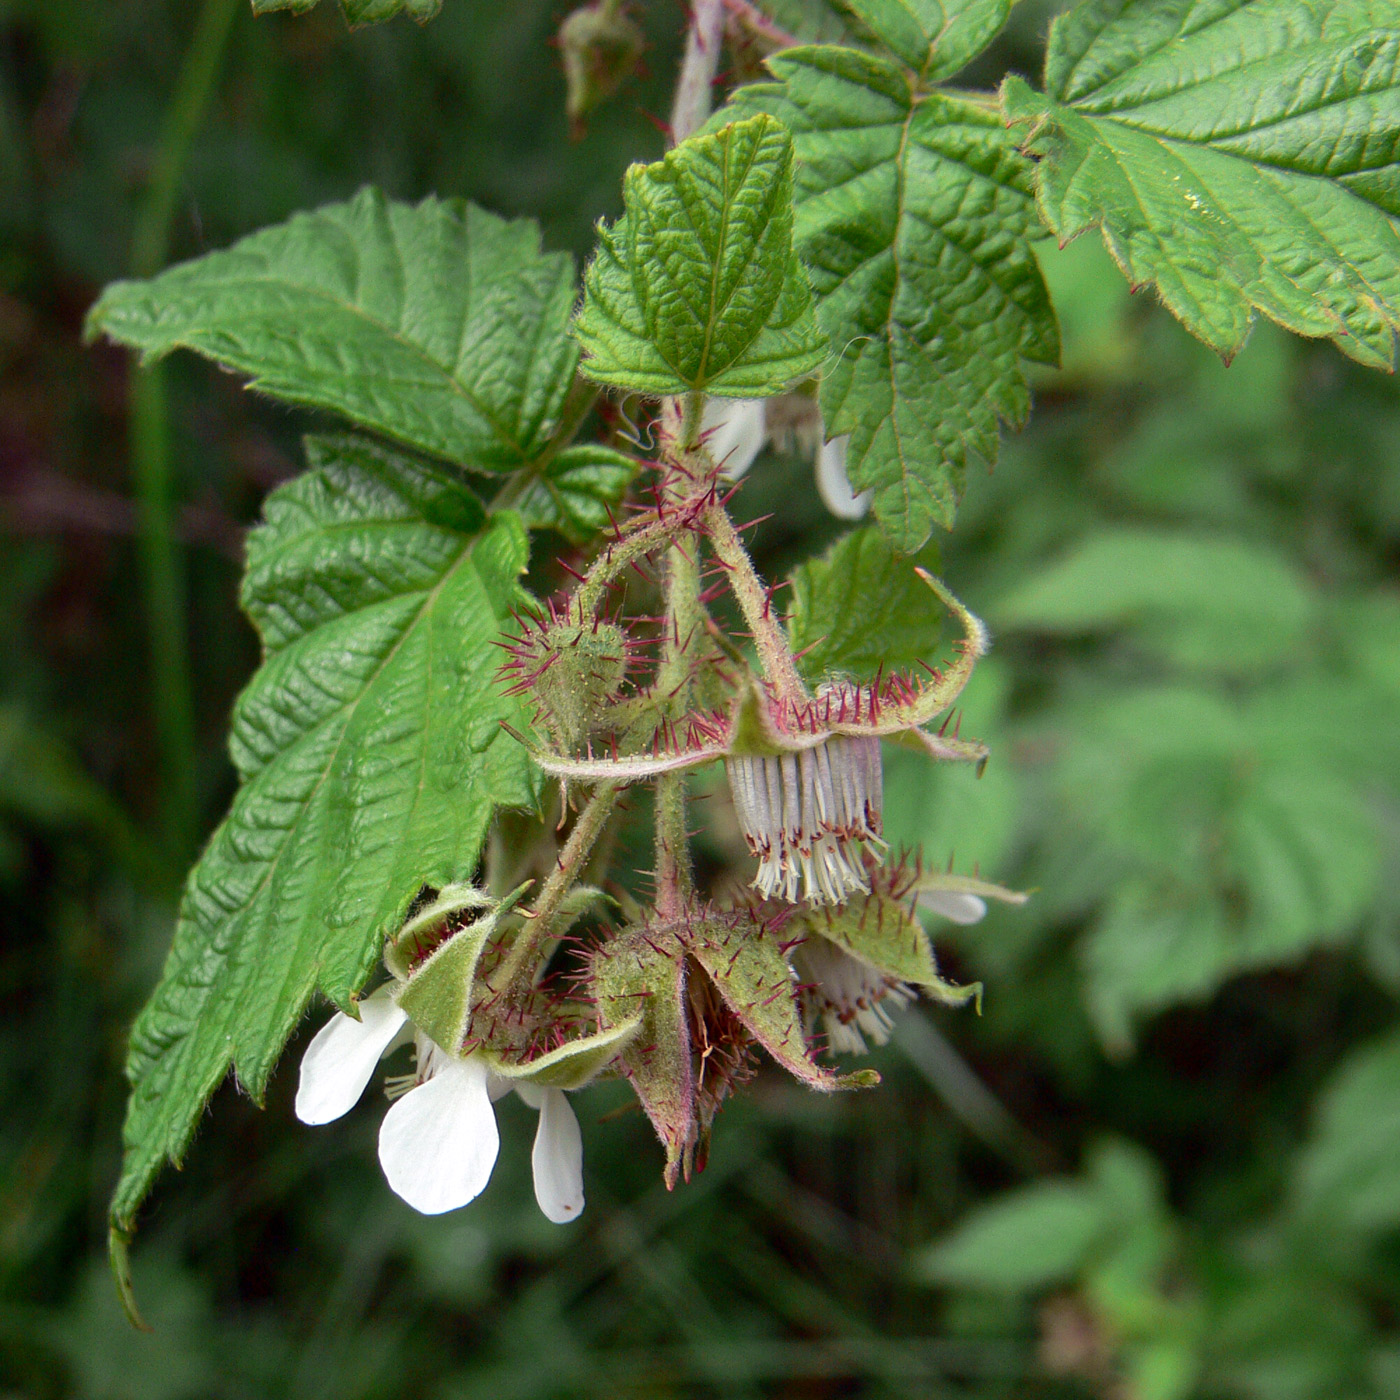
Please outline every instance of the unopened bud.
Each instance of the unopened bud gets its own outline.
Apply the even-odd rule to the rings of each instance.
[[[560,27],[558,38],[567,86],[566,108],[571,130],[576,137],[582,134],[585,119],[590,112],[613,95],[636,69],[645,47],[645,34],[620,4],[599,0],[599,3],[585,5],[568,16]]]

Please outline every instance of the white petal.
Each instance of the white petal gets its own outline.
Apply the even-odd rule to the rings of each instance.
[[[745,474],[763,446],[766,433],[763,399],[734,399],[712,398],[707,401],[702,417],[702,432],[707,433],[706,445],[712,458],[726,478],[735,481]]]
[[[498,1153],[499,1137],[487,1089],[487,1070],[479,1060],[449,1060],[435,1075],[393,1103],[382,1124],[379,1136],[379,1159],[391,1189],[421,1214],[434,1215],[455,1209],[473,1200],[487,1185]]]
[[[584,1208],[582,1169],[582,1139],[576,1116],[563,1091],[557,1088],[545,1088],[539,1091],[539,1121],[532,1153],[532,1165],[536,1198],[542,1212],[553,1223],[560,1224],[575,1220]]]
[[[819,493],[830,512],[841,519],[853,520],[862,518],[868,511],[872,492],[866,491],[857,496],[852,490],[846,471],[847,449],[850,435],[843,435],[829,442],[824,442],[818,450],[816,461],[816,474]]]
[[[346,1114],[358,1100],[373,1075],[378,1062],[403,1027],[407,1017],[385,988],[366,998],[359,1004],[359,1021],[339,1012],[315,1035],[302,1057],[294,1113],[304,1124],[317,1125],[330,1122]]]
[[[986,915],[986,905],[983,899],[973,894],[944,890],[927,890],[919,894],[918,903],[958,924],[969,925],[979,921]]]

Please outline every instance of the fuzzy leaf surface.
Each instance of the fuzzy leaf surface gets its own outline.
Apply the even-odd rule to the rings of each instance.
[[[625,213],[611,228],[599,224],[599,246],[585,274],[585,299],[573,329],[585,352],[582,373],[600,382],[651,395],[679,394],[693,390],[733,397],[770,396],[819,367],[828,346],[814,319],[809,281],[792,248],[792,141],[780,123],[762,114],[686,140],[658,163],[630,166],[624,181]]]
[[[786,50],[768,61],[779,82],[742,88],[732,103],[737,111],[769,110],[792,130],[798,158],[796,240],[817,297],[817,315],[840,356],[821,380],[821,405],[828,436],[850,433],[846,470],[854,490],[872,490],[875,517],[899,550],[917,552],[935,525],[952,526],[969,456],[995,461],[999,419],[1021,425],[1030,403],[1023,361],[1053,364],[1059,359],[1057,323],[1029,240],[1039,227],[1031,194],[1031,170],[994,114],[948,92],[919,93],[910,74],[892,62],[841,47]]]
[[[911,668],[930,658],[937,648],[946,610],[914,571],[917,564],[937,575],[940,550],[930,542],[913,558],[895,553],[878,527],[865,527],[843,536],[824,555],[801,564],[791,576],[791,611],[788,621],[789,640],[805,677],[815,682],[834,672],[868,680],[882,664],[887,669]]]
[[[1390,367],[1400,310],[1400,163],[1400,3],[1320,3],[1309,0],[1090,0],[1056,21],[1051,30],[1043,96],[1013,76],[1001,90],[1007,121],[1029,126],[1024,149],[1038,157],[1037,194],[1044,220],[1063,242],[1095,225],[1130,283],[1151,283],[1187,329],[1228,358],[1241,347],[1257,311],[1302,335],[1332,338],[1345,353],[1368,365]]]
[[[846,6],[881,43],[924,82],[935,82],[951,76],[979,54],[1006,23],[1012,0],[845,0]]]
[[[533,804],[535,785],[524,749],[500,730],[503,719],[520,726],[525,716],[495,685],[501,621],[525,599],[517,581],[528,559],[524,529],[512,513],[485,520],[479,503],[446,476],[365,441],[309,438],[310,470],[268,497],[264,524],[250,535],[242,602],[264,641],[264,662],[236,704],[230,748],[243,785],[189,878],[163,979],[133,1028],[127,1070],[132,1086],[125,1131],[126,1154],[111,1213],[126,1229],[165,1159],[180,1160],[209,1097],[232,1066],[244,1088],[258,1099],[289,1034],[317,989],[347,1008],[420,888],[470,880],[495,805]]]
[[[151,359],[188,347],[251,379],[251,387],[292,403],[341,413],[358,424],[419,450],[480,470],[509,471],[529,462],[543,450],[573,378],[577,355],[565,331],[574,295],[573,260],[565,253],[542,254],[537,227],[528,221],[509,222],[461,202],[396,203],[367,188],[346,203],[329,205],[251,235],[225,250],[173,267],[150,281],[114,283],[88,315],[88,334],[104,333]]]

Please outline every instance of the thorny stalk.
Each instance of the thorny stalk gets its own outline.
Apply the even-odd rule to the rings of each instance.
[[[531,909],[526,911],[526,919],[499,970],[497,981],[508,997],[528,965],[533,976],[533,956],[555,933],[556,923],[564,898],[577,882],[592,849],[613,810],[618,794],[618,786],[608,783],[599,783],[578,816],[569,836]]]
[[[770,593],[756,573],[738,532],[724,507],[716,501],[705,511],[704,524],[708,537],[721,564],[727,572],[727,582],[745,617],[766,677],[776,692],[776,698],[798,705],[806,702],[808,696],[785,636],[773,613]]]

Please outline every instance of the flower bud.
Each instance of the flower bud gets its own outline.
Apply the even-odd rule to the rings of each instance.
[[[575,137],[581,136],[587,115],[616,92],[624,81],[635,72],[645,45],[645,35],[633,19],[617,4],[604,1],[579,7],[565,19],[557,34],[567,85],[566,110],[571,130]]]

